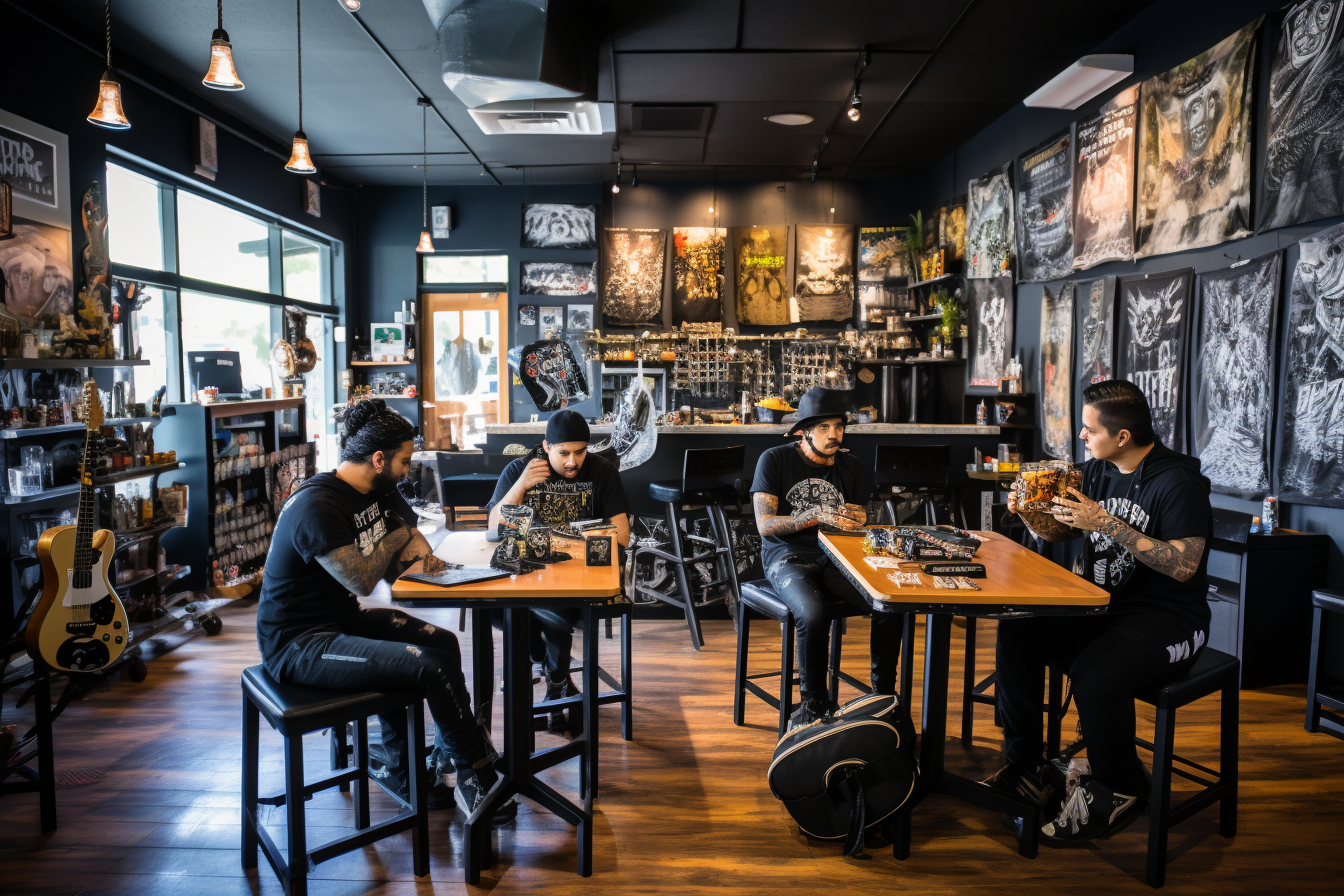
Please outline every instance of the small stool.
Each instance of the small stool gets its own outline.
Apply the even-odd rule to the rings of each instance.
[[[278,683],[260,664],[243,671],[242,868],[256,868],[259,845],[289,896],[306,896],[308,870],[322,862],[407,829],[412,832],[414,873],[418,878],[429,873],[427,793],[420,772],[426,764],[423,694],[420,690],[347,691]],[[402,807],[398,814],[373,826],[369,821],[368,715],[405,712],[408,725],[409,801],[387,791]],[[314,793],[353,781],[353,800],[357,832],[310,850],[306,841],[305,803]],[[305,785],[302,735],[328,728],[343,729],[350,720],[355,720],[354,769],[344,769]],[[285,740],[285,792],[263,797],[258,795],[260,720],[262,716]],[[286,806],[288,863],[272,837],[258,821],[258,805]]]
[[[1219,803],[1219,833],[1225,837],[1235,837],[1238,787],[1238,753],[1240,661],[1235,657],[1205,646],[1189,672],[1143,689],[1136,694],[1136,699],[1154,706],[1157,711],[1154,739],[1152,743],[1136,738],[1136,743],[1152,752],[1152,787],[1150,795],[1151,812],[1146,878],[1150,887],[1161,888],[1165,881],[1168,834],[1170,829],[1215,802]],[[1221,691],[1220,748],[1220,771],[1216,771],[1174,754],[1176,709]],[[1170,806],[1172,773],[1204,786],[1174,809]],[[1173,767],[1179,763],[1204,774],[1213,780]]]
[[[1320,667],[1322,646],[1327,640],[1328,613],[1344,614],[1344,593],[1336,591],[1317,590],[1312,593],[1313,611],[1313,625],[1307,693],[1308,699],[1305,727],[1308,732],[1324,731],[1336,737],[1344,738],[1344,718],[1337,713],[1344,713],[1344,700],[1323,693],[1321,689],[1322,679],[1330,679],[1329,673],[1323,673]]]
[[[759,580],[743,584],[738,605],[737,646],[734,703],[734,725],[744,726],[745,695],[749,691],[779,711],[778,734],[783,737],[793,708],[792,699],[793,685],[800,682],[794,662],[795,623],[791,611],[779,598],[769,580]],[[782,635],[781,666],[778,672],[747,674],[747,664],[751,610],[780,623]],[[864,693],[871,693],[870,686],[841,671],[842,635],[845,618],[866,615],[862,610],[842,599],[830,603],[832,618],[829,663],[829,693],[832,701],[837,701],[839,685],[842,680]],[[780,677],[779,694],[777,698],[755,683],[755,679],[775,677]]]

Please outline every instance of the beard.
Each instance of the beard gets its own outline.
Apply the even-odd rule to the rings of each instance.
[[[396,477],[386,470],[375,472],[372,483],[373,489],[379,495],[389,495],[396,491],[398,486],[401,482],[406,481],[406,477]]]

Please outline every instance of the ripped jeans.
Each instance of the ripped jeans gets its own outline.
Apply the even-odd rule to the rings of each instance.
[[[435,726],[435,764],[439,771],[447,771],[448,760],[458,769],[470,768],[495,755],[492,745],[475,719],[462,668],[462,658],[456,634],[390,608],[367,608],[337,630],[322,628],[306,632],[289,643],[279,654],[265,661],[267,669],[281,682],[342,689],[377,688],[420,688],[424,691]],[[405,715],[397,718],[379,716],[382,740],[390,771],[399,772],[405,768]]]

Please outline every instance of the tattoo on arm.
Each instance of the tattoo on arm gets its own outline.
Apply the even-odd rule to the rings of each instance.
[[[1062,542],[1072,540],[1084,534],[1081,530],[1058,521],[1051,514],[1023,510],[1018,513],[1031,532],[1047,542]]]
[[[343,546],[318,557],[318,561],[324,569],[357,596],[366,597],[372,593],[376,585],[398,558],[398,554],[412,540],[410,527],[403,527],[388,533],[368,555],[362,553],[358,545],[352,544]]]
[[[1207,540],[1201,537],[1194,537],[1164,541],[1147,536],[1118,519],[1113,518],[1105,523],[1099,531],[1112,537],[1115,542],[1127,548],[1138,560],[1151,568],[1180,582],[1188,581],[1198,570]]]
[[[776,496],[758,492],[753,495],[753,505],[758,531],[761,536],[785,537],[797,533],[801,528],[798,522],[791,517],[774,515],[778,508],[778,500]]]

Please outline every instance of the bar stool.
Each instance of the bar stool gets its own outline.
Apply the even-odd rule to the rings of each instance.
[[[1002,727],[996,694],[988,693],[997,683],[997,672],[991,672],[982,680],[976,682],[977,618],[967,617],[965,621],[965,639],[961,739],[964,744],[969,744],[973,738],[974,708],[976,704],[992,706],[994,710],[994,725]],[[1068,711],[1071,697],[1064,692],[1062,671],[1052,667],[1047,670],[1047,700],[1043,708],[1047,718],[1045,749],[1045,755],[1050,758],[1060,753],[1062,737],[1062,721]]]
[[[677,595],[669,595],[635,581],[634,588],[637,592],[684,609],[693,648],[698,651],[704,644],[697,609],[726,600],[732,617],[739,590],[730,532],[721,504],[739,502],[742,495],[742,479],[745,460],[745,445],[710,449],[687,449],[684,456],[682,480],[678,481],[657,481],[650,483],[649,492],[652,499],[665,505],[669,542],[666,550],[658,546],[642,544],[634,549],[636,563],[640,554],[649,554],[666,562],[674,571],[677,583]],[[681,532],[680,522],[685,506],[703,506],[709,521],[711,538]],[[689,568],[702,563],[710,565],[711,578],[697,583],[698,598],[692,595]],[[689,555],[682,543],[690,547]]]
[[[1313,623],[1309,673],[1307,692],[1308,702],[1305,727],[1308,732],[1322,730],[1331,735],[1344,739],[1344,718],[1337,713],[1344,713],[1344,700],[1323,693],[1320,686],[1323,678],[1328,680],[1329,676],[1321,670],[1321,650],[1327,638],[1328,613],[1344,614],[1344,593],[1336,591],[1316,590],[1312,594],[1313,608]]]

